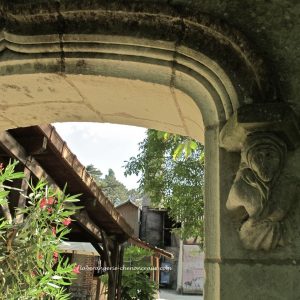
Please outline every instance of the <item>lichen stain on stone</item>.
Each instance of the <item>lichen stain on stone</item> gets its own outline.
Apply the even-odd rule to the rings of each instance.
[[[86,63],[84,59],[80,59],[82,60],[78,60],[76,64],[76,67],[85,67],[86,65]]]
[[[29,98],[33,99],[35,98],[31,95],[27,93],[24,94]]]
[[[55,88],[48,86],[48,90],[52,93],[55,93],[56,92]]]
[[[15,90],[19,92],[21,91],[21,88],[19,86],[12,84],[2,84],[3,88],[1,88],[5,91],[7,91],[9,89]]]

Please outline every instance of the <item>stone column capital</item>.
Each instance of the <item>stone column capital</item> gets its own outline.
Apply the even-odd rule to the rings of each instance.
[[[292,150],[297,148],[300,144],[300,128],[295,114],[288,104],[284,103],[262,103],[260,104],[256,104],[246,105],[239,108],[237,110],[226,123],[222,129],[220,135],[220,146],[228,151],[235,152],[241,151],[248,135],[259,132],[271,133],[276,135],[284,141],[287,145],[288,149]]]

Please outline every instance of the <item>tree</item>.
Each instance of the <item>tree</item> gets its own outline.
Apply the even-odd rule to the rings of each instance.
[[[94,179],[97,184],[102,190],[105,195],[114,205],[118,205],[136,196],[137,192],[133,192],[136,190],[132,190],[128,191],[128,190],[124,184],[117,180],[117,179],[113,170],[111,169],[108,170],[108,174],[105,175],[104,178],[102,177],[103,173],[96,167],[92,164],[90,164],[85,168]]]
[[[114,205],[118,205],[122,203],[123,202],[127,201],[129,194],[128,196],[128,191],[124,184],[123,184],[119,181],[116,179],[114,171],[112,169],[108,169],[108,174],[104,177],[102,189],[104,193],[108,198]]]
[[[182,226],[179,233],[183,239],[193,237],[200,237],[203,241],[203,225],[204,203],[203,198],[204,176],[204,162],[203,157],[204,149],[201,144],[186,137],[158,132],[155,130],[147,130],[147,136],[139,145],[139,154],[135,157],[131,157],[125,166],[125,176],[133,174],[141,176],[139,188],[143,189],[150,198],[154,206],[168,209],[169,214],[176,222],[181,222]]]
[[[17,161],[5,167],[0,166],[0,209],[5,217],[0,219],[0,299],[22,299],[26,300],[37,299],[55,299],[62,300],[69,299],[69,295],[64,286],[71,284],[71,279],[75,278],[75,273],[79,272],[78,267],[73,264],[69,264],[59,253],[58,247],[66,234],[71,230],[67,228],[71,221],[71,216],[75,211],[75,207],[72,203],[78,201],[75,196],[66,196],[63,192],[59,191],[55,192],[48,187],[46,182],[40,181],[35,187],[28,182],[31,192],[27,198],[27,205],[21,209],[17,209],[15,217],[10,211],[8,198],[10,191],[15,188],[9,187],[10,182],[24,177],[23,173],[17,173],[14,171]],[[19,221],[17,216],[21,214],[25,215],[22,221]]]
[[[132,202],[134,203],[138,206],[140,206],[142,203],[143,193],[144,192],[138,189],[130,189],[128,192],[128,197],[129,195],[128,199]]]
[[[103,174],[101,171],[92,164],[90,164],[86,166],[86,170],[93,178],[97,184],[97,185],[102,186],[103,184],[103,179],[101,178]]]

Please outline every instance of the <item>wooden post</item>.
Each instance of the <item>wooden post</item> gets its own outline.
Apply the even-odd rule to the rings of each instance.
[[[119,259],[119,266],[118,273],[117,290],[117,300],[121,300],[122,283],[122,270],[124,257],[124,245],[121,246],[121,247]]]
[[[113,284],[112,290],[113,288],[112,296],[114,300],[116,299],[117,293],[116,295],[117,290],[117,286],[119,270],[118,270],[120,254],[120,250],[119,243],[116,241],[114,241],[114,246],[112,250],[111,256],[111,260],[113,265],[114,270],[113,271],[113,277],[112,286]]]
[[[108,244],[107,236],[103,230],[101,230],[101,234],[103,245],[105,259],[109,268],[108,273],[108,300],[115,300],[116,294],[116,281],[115,272],[113,272],[112,267],[112,260],[111,257],[112,256],[113,259],[115,258],[115,253],[114,255],[115,249],[115,244],[114,246],[113,253],[110,255]],[[114,262],[115,262],[114,260],[113,261]]]
[[[96,294],[96,300],[100,300],[101,285],[101,281],[98,277],[97,279]]]
[[[26,197],[28,189],[28,181],[29,183],[31,173],[29,169],[25,167],[23,172],[24,172],[25,177],[23,178],[20,189],[21,189],[23,194],[20,194],[18,202],[18,208],[24,208],[26,204]],[[23,222],[24,218],[24,214],[22,213],[17,213],[16,217],[15,218],[17,224],[19,224]]]
[[[159,261],[160,256],[156,256],[158,255],[156,253],[153,257],[153,264],[155,268],[155,270],[153,270],[154,274],[154,278],[153,279],[156,283],[158,286],[159,287],[160,276]],[[159,298],[159,288],[157,291],[156,298]]]
[[[155,280],[156,277],[155,276],[156,270],[152,269],[150,273],[150,280],[156,281]],[[151,264],[151,268],[155,267],[154,261],[154,257],[152,254],[150,258]]]
[[[157,256],[155,256],[156,271],[156,282],[158,285],[160,280],[160,276],[159,261],[159,257]]]

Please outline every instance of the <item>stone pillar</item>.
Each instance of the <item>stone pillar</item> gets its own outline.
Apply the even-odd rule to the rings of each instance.
[[[204,298],[207,300],[213,300],[220,299],[220,265],[219,263],[221,258],[220,253],[220,229],[221,225],[220,220],[220,209],[221,203],[220,194],[221,190],[220,181],[220,172],[219,168],[220,164],[220,150],[218,146],[219,132],[219,128],[217,127],[205,130],[205,160],[210,163],[205,165],[205,266],[206,278],[204,290]]]
[[[268,104],[239,110],[221,131],[221,148],[213,146],[218,138],[218,130],[209,129],[206,134],[206,153],[212,165],[206,166],[206,260],[206,277],[205,300],[238,300],[242,299],[257,300],[271,300],[278,299],[293,300],[300,299],[300,214],[299,204],[300,192],[300,166],[299,129],[293,113],[283,105],[279,107],[273,104]]]

